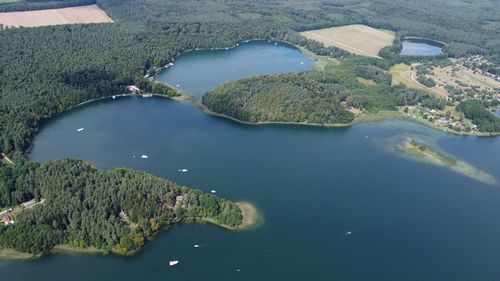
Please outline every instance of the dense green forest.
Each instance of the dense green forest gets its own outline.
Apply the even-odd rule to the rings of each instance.
[[[16,216],[15,225],[7,227],[0,225],[0,246],[34,254],[46,253],[57,244],[67,244],[83,248],[91,246],[101,249],[126,254],[138,249],[155,233],[168,227],[174,222],[189,218],[210,218],[221,224],[236,228],[242,222],[242,213],[237,205],[227,200],[218,198],[210,194],[204,194],[199,190],[194,190],[148,174],[121,168],[108,171],[99,170],[84,162],[75,160],[55,160],[41,165],[30,163],[24,166],[22,171],[16,171],[17,166],[0,166],[1,178],[6,177],[17,187],[15,192],[9,194],[4,188],[0,189],[2,202],[17,203],[33,198],[38,202],[43,197],[44,202],[30,209],[26,209]],[[127,216],[127,221],[118,216],[122,210]]]
[[[392,78],[391,74],[384,72],[379,68],[361,63],[352,63],[345,61],[341,67],[333,67],[325,71],[307,71],[296,74],[262,75],[228,82],[220,85],[203,96],[202,103],[211,111],[244,121],[256,123],[261,122],[298,122],[312,124],[345,124],[354,120],[354,114],[348,108],[362,109],[366,111],[375,112],[382,110],[395,110],[396,106],[413,105],[420,103],[427,107],[435,109],[443,109],[446,104],[446,99],[438,98],[424,91],[400,86],[390,86]],[[357,81],[358,76],[375,81],[377,85],[366,85]]]
[[[165,86],[159,86],[143,76],[152,74],[188,49],[228,47],[245,40],[258,39],[282,40],[305,47],[318,54],[338,58],[342,67],[332,67],[323,73],[316,71],[295,74],[258,77],[222,85],[204,99],[205,103],[221,112],[254,121],[284,119],[324,123],[333,122],[348,123],[353,117],[346,107],[375,111],[418,102],[437,108],[443,107],[442,101],[418,90],[390,86],[390,76],[385,72],[393,63],[427,59],[397,56],[402,36],[418,36],[445,42],[444,56],[457,57],[476,54],[484,55],[496,69],[500,63],[500,7],[497,1],[483,0],[475,1],[457,0],[423,1],[389,0],[370,1],[344,0],[307,1],[293,0],[216,0],[212,1],[136,0],[97,0],[97,4],[116,22],[111,24],[68,25],[0,30],[0,151],[5,152],[17,163],[13,167],[0,163],[0,205],[8,206],[33,198],[45,198],[45,203],[19,215],[15,225],[0,230],[0,245],[34,253],[45,252],[59,242],[83,246],[93,246],[125,252],[137,248],[155,231],[171,223],[174,216],[208,216],[230,225],[238,224],[238,210],[230,202],[183,188],[145,174],[119,169],[108,172],[97,170],[80,161],[57,161],[39,165],[25,161],[37,129],[50,118],[82,102],[125,92],[127,85],[134,84],[147,91],[175,96],[175,91]],[[397,31],[395,45],[381,50],[382,60],[356,57],[336,48],[329,48],[300,36],[298,31],[356,23]],[[42,1],[34,0],[0,5],[0,11],[14,11],[61,7],[94,3],[90,1]],[[186,195],[188,208],[165,209],[173,193]],[[245,91],[239,103],[220,104],[220,100],[237,91]],[[137,228],[128,227],[116,217],[122,208]],[[356,76],[372,80],[377,84],[370,86],[357,82]],[[479,115],[471,112],[464,106],[464,114],[477,121]],[[269,93],[267,105],[252,97],[262,97],[264,93]],[[263,80],[254,88],[250,79]],[[96,192],[108,195],[100,199],[95,196]]]
[[[490,132],[496,132],[500,131],[500,118],[496,117],[491,111],[487,110],[483,102],[476,100],[469,99],[460,103],[456,108],[456,110],[463,113],[465,117],[472,120],[473,124],[477,125],[480,130]]]

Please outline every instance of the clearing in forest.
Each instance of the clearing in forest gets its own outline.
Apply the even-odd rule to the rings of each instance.
[[[302,35],[309,39],[312,39],[321,42],[326,46],[334,46],[346,50],[355,54],[379,58],[378,53],[384,47],[392,45],[395,37],[394,32],[377,29],[364,25],[356,25],[351,25],[329,28],[301,32]]]
[[[439,91],[439,89],[430,88],[418,82],[416,78],[416,72],[411,66],[401,63],[394,66],[390,68],[390,72],[392,75],[392,85],[394,86],[402,83],[408,87],[420,89],[428,92],[434,94],[443,95],[441,96],[448,97],[446,92]]]
[[[11,27],[31,27],[66,24],[78,24],[112,22],[114,21],[105,14],[96,4],[92,5],[54,9],[40,10],[16,12],[10,12],[0,13],[0,25]]]

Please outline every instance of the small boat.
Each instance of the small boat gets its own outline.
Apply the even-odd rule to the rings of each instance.
[[[305,62],[300,62],[301,65],[305,64],[303,63]]]
[[[216,190],[211,190],[211,193],[215,194],[216,192]]]
[[[144,159],[148,159],[149,157],[149,156],[144,154],[140,156],[142,157],[140,158]]]
[[[177,171],[182,172],[184,173],[189,171],[188,170],[188,169],[183,168],[185,169],[180,169]]]
[[[195,244],[194,247],[194,248],[198,248],[200,245],[199,244]]]
[[[77,132],[81,132],[85,129],[83,128],[79,128],[78,130],[77,128]]]
[[[116,96],[114,95],[113,94],[112,99],[116,99]]]
[[[348,236],[353,234],[351,233],[353,232],[349,231],[345,233],[344,236]]]
[[[178,84],[177,83],[176,87],[180,87],[182,85]]]
[[[178,260],[172,260],[174,261],[170,261],[169,264],[171,266],[177,265],[179,262]]]
[[[277,43],[274,44],[277,45]]]

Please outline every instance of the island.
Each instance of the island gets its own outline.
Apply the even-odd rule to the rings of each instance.
[[[171,227],[174,223],[187,222],[207,222],[234,231],[248,228],[258,221],[258,213],[254,206],[247,202],[235,203],[198,190],[175,184],[167,180],[145,173],[122,168],[118,168],[108,171],[96,169],[92,164],[77,160],[52,160],[41,165],[32,163],[27,166],[22,176],[16,179],[10,198],[6,198],[3,192],[2,200],[10,200],[11,204],[26,200],[23,205],[5,210],[1,216],[3,220],[0,226],[0,257],[13,258],[32,258],[42,256],[50,252],[71,251],[89,253],[132,255],[138,252],[154,235]],[[10,205],[5,201],[1,202],[5,205]]]
[[[422,142],[418,142],[414,139],[409,137],[404,137],[403,139],[394,145],[395,151],[412,160],[425,162],[434,165],[447,167],[453,171],[461,174],[473,179],[487,184],[496,185],[498,184],[497,179],[491,175],[478,169],[470,164],[466,162],[449,157],[442,154],[433,149],[428,145]]]

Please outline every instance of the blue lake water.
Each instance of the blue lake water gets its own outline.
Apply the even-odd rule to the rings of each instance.
[[[500,118],[500,110],[496,110],[494,113],[496,116]]]
[[[358,124],[348,128],[326,128],[270,125],[262,126],[243,125],[204,114],[190,102],[181,102],[160,98],[121,97],[87,104],[64,113],[46,123],[37,136],[30,159],[39,162],[68,157],[90,161],[100,168],[128,167],[145,171],[206,192],[216,188],[218,195],[235,201],[246,200],[253,202],[265,217],[260,226],[246,231],[230,232],[210,225],[196,224],[182,224],[154,238],[140,254],[131,258],[69,254],[52,255],[36,261],[0,261],[2,280],[169,280],[406,280],[410,281],[433,280],[497,280],[500,275],[500,222],[500,186],[484,184],[442,167],[408,160],[395,153],[392,144],[395,140],[408,136],[427,143],[435,149],[468,163],[500,179],[500,138],[484,138],[455,136],[410,122],[393,119],[380,122]],[[211,83],[196,86],[200,93],[211,87]],[[179,266],[169,267],[168,261],[180,260]],[[178,168],[189,168],[189,173],[177,173]],[[149,159],[133,158],[141,154],[149,154]],[[228,79],[223,71],[217,81]],[[186,76],[184,84],[188,88],[190,79]],[[241,63],[249,60],[241,53]],[[175,66],[184,67],[179,58]],[[75,128],[87,128],[78,134]],[[347,231],[353,232],[349,238],[344,235]],[[253,51],[248,53],[249,58],[256,56]],[[198,76],[193,76],[191,81],[198,82]],[[200,244],[201,248],[193,248],[193,244]],[[270,44],[271,51],[278,47]]]
[[[293,72],[312,69],[314,60],[307,56],[301,53],[295,48],[289,44],[263,41],[251,41],[233,49],[225,50],[206,50],[186,53],[174,61],[174,65],[166,69],[159,75],[158,80],[188,93],[197,97],[201,97],[204,93],[222,83],[227,81],[259,74],[271,74]]]
[[[412,56],[428,56],[439,55],[441,52],[441,47],[436,44],[434,46],[431,41],[426,40],[408,39],[402,41],[402,49],[400,53],[401,55]]]

